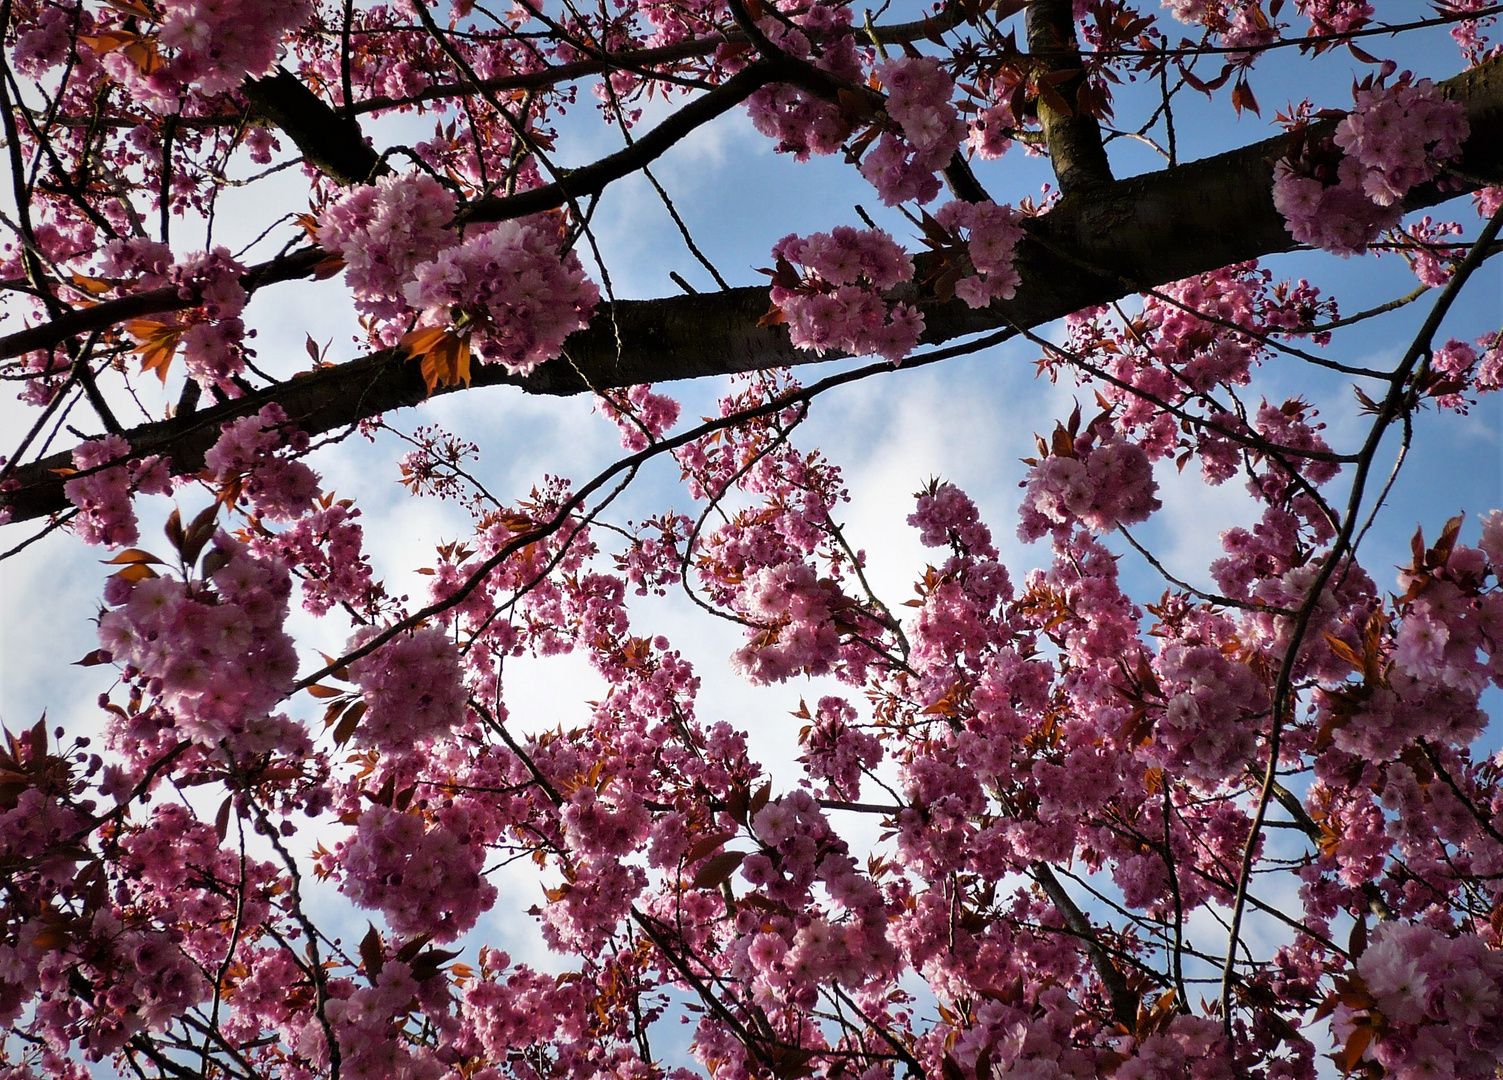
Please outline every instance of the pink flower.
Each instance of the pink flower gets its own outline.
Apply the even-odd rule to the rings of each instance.
[[[470,328],[470,343],[482,360],[503,365],[510,372],[524,375],[543,362],[559,355],[567,335],[585,326],[600,294],[586,277],[573,251],[559,255],[556,242],[537,226],[510,221],[468,238],[416,267],[403,295],[425,325]]]

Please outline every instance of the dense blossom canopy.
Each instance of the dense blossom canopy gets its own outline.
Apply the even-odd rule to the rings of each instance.
[[[0,513],[11,567],[79,543],[106,562],[84,667],[102,691],[91,716],[7,717],[0,763],[0,1080],[121,1076],[202,1080],[796,1080],[1307,1080],[1328,1075],[1482,1080],[1503,1063],[1503,768],[1486,696],[1503,684],[1503,509],[1430,506],[1422,522],[1379,515],[1426,411],[1451,424],[1503,386],[1503,331],[1456,330],[1503,230],[1503,60],[1489,38],[1503,7],[1473,0],[1387,6],[1341,0],[965,0],[866,11],[841,0],[451,0],[4,0],[3,149],[11,184],[0,226],[0,373],[9,385]],[[800,429],[828,392],[1007,342],[1075,395],[1073,413],[1014,421],[1038,433],[1007,522],[948,479],[928,479],[899,515],[928,553],[906,605],[882,594],[848,518],[849,478]],[[844,160],[851,210],[818,225],[742,219],[767,267],[733,286],[708,256],[652,165],[726,115],[787,162],[783,209],[802,208],[798,177]],[[472,437],[507,455],[506,434],[410,426],[409,406],[487,383],[540,394],[591,393],[624,450],[598,473],[498,485]],[[647,301],[620,296],[602,229],[613,190],[640,172],[713,286]],[[462,515],[468,533],[412,555],[426,591],[403,595],[368,541],[382,523],[325,479],[341,453]],[[1145,542],[1177,482],[1250,499],[1200,566],[1169,565]],[[707,661],[763,694],[807,685],[779,764],[759,760],[706,688]],[[282,297],[312,281],[353,308],[358,338],[288,355]],[[548,700],[594,696],[568,724],[518,705],[518,670],[568,653],[589,663],[600,691],[553,679]],[[729,658],[659,632],[657,598],[683,593],[683,607],[737,635]],[[1354,404],[1329,427],[1312,394],[1268,397],[1273,366],[1355,384]],[[676,499],[633,521],[619,512],[655,465],[673,474]],[[665,382],[732,375],[694,423]],[[1385,528],[1414,538],[1398,578],[1366,556]],[[1231,118],[1249,130],[1273,97],[1289,99],[1265,142],[1227,146]],[[520,864],[536,873],[536,906],[513,910],[498,884]],[[1375,321],[1399,344],[1374,359],[1342,346]],[[1332,280],[1291,277],[1278,256],[1298,248]],[[1399,297],[1374,292],[1378,260],[1407,277]],[[805,384],[792,367],[850,361]],[[525,961],[497,944],[540,938]]]

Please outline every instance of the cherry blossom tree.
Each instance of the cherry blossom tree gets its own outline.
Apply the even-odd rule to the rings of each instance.
[[[1503,683],[1503,512],[1389,524],[1415,537],[1395,593],[1363,551],[1425,411],[1453,420],[1503,385],[1501,334],[1453,335],[1503,229],[1503,63],[1489,37],[1503,5],[1443,0],[1395,19],[1358,0],[954,0],[907,12],[815,0],[332,2],[294,0],[4,0],[3,376],[20,398],[0,473],[6,559],[79,542],[101,553],[96,649],[80,659],[105,685],[93,734],[10,716],[0,759],[0,1076],[466,1080],[582,1078],[1119,1078],[1496,1077],[1503,1057],[1503,772],[1483,693]],[[1040,374],[1076,388],[1074,412],[1042,422],[1012,520],[989,520],[955,483],[919,478],[906,521],[932,553],[906,605],[875,590],[844,516],[846,479],[800,430],[830,391],[1006,343],[1033,350]],[[755,220],[767,269],[729,282],[698,244],[652,165],[734,112],[800,171],[843,154],[854,195],[849,214],[803,234]],[[426,399],[502,383],[514,394],[592,395],[624,447],[603,471],[493,494],[473,434],[420,425]],[[428,594],[401,596],[366,547],[367,519],[320,474],[332,446],[399,431],[402,460],[361,451],[420,498],[451,501],[471,533],[421,554]],[[701,692],[697,658],[652,627],[644,599],[672,591],[741,635],[729,662],[744,684],[816,687],[795,720],[799,773],[774,775]],[[716,288],[640,300],[618,295],[598,232],[611,189],[642,172]],[[1175,470],[1249,491],[1257,520],[1223,530],[1210,565],[1172,568],[1140,541]],[[584,656],[607,688],[578,726],[539,726],[509,709],[509,674],[525,657]],[[360,339],[294,355],[252,345],[294,283],[332,279],[359,315]],[[532,865],[543,890],[529,914],[559,969],[515,961],[493,941],[500,866]],[[1277,363],[1354,384],[1352,414],[1329,429],[1308,399],[1267,400],[1265,368]],[[677,508],[623,522],[617,508],[647,467],[666,462],[680,480]],[[1181,161],[1277,96],[1292,99],[1264,140]],[[1376,369],[1344,344],[1375,320],[1409,328],[1390,365]],[[727,375],[714,414],[692,423],[663,384]],[[1290,251],[1339,255],[1340,287],[1285,274]],[[234,199],[261,215],[244,249],[218,241]],[[1410,292],[1374,295],[1373,262],[1412,268]],[[1003,565],[998,531],[1016,529],[1040,565]],[[341,656],[294,639],[308,625],[337,628]],[[1350,91],[1313,78],[1334,57],[1359,74]],[[569,148],[604,133],[620,148],[583,162]],[[1159,164],[1118,179],[1134,146]],[[1129,560],[1159,580],[1131,595]]]

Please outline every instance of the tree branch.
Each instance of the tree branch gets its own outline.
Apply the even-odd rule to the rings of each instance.
[[[1273,165],[1288,148],[1282,136],[1215,157],[1066,195],[1049,214],[1030,220],[1015,261],[1023,280],[1013,300],[974,312],[958,301],[924,304],[925,342],[932,344],[1009,325],[1033,328],[1084,308],[1213,269],[1296,247],[1271,199]],[[493,366],[476,367],[473,386],[512,384],[530,393],[559,395],[816,362],[822,357],[792,347],[785,328],[757,325],[769,305],[765,286],[615,303],[615,323],[603,312],[565,343],[566,360],[544,364],[524,380]],[[336,430],[385,412],[418,404],[428,396],[416,364],[383,352],[310,373],[192,415],[143,425],[125,433],[136,455],[166,454],[177,474],[195,473],[224,423],[248,415],[275,401],[310,435]],[[1442,84],[1448,95],[1466,105],[1472,133],[1456,173],[1468,177],[1447,190],[1431,184],[1410,194],[1409,209],[1433,205],[1485,183],[1503,183],[1503,61],[1492,61]],[[17,522],[64,510],[63,478],[50,471],[72,463],[67,451],[14,469],[15,488],[0,494],[0,502]],[[98,328],[101,306],[65,315],[74,334]],[[45,326],[22,332],[55,342],[58,334]],[[298,253],[285,261],[307,260],[305,271],[318,259]]]
[[[1033,0],[1026,8],[1026,30],[1030,53],[1036,63],[1035,80],[1040,89],[1036,106],[1049,151],[1051,163],[1063,194],[1112,182],[1112,175],[1096,117],[1080,105],[1080,92],[1087,83],[1075,31],[1073,0]]]

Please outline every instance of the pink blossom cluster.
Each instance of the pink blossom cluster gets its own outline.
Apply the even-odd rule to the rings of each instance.
[[[130,973],[130,981],[113,987],[106,1010],[118,1014],[117,1039],[143,1029],[160,1033],[172,1021],[211,996],[211,987],[198,965],[186,955],[171,935],[159,932],[125,931],[116,943],[121,969]]]
[[[1410,189],[1435,177],[1440,163],[1458,156],[1470,129],[1463,105],[1445,99],[1430,80],[1411,81],[1403,77],[1393,86],[1357,90],[1354,109],[1338,124],[1333,141],[1346,153],[1346,159],[1358,162],[1361,170],[1356,177],[1365,195],[1378,206],[1396,205]]]
[[[78,510],[71,527],[84,543],[123,546],[135,543],[140,537],[132,499],[135,494],[168,494],[171,490],[167,461],[156,456],[140,459],[130,457],[130,446],[121,435],[111,435],[79,445],[72,454],[74,468],[86,474],[64,483],[64,494]]]
[[[463,723],[467,698],[458,651],[448,633],[432,626],[401,634],[364,657],[347,665],[351,679],[359,685],[367,710],[355,730],[353,742],[391,753],[404,751],[421,742],[445,735]],[[354,651],[377,634],[377,627],[359,630],[347,644],[346,652]]]
[[[484,852],[480,837],[472,831],[471,813],[463,806],[452,802],[430,814],[416,808],[403,812],[376,803],[358,817],[355,835],[345,840],[320,864],[340,876],[339,890],[360,906],[380,910],[394,932],[408,936],[431,934],[436,942],[451,941],[472,927],[482,911],[489,909],[496,899],[497,889],[480,875]]]
[[[1430,287],[1443,287],[1450,279],[1454,262],[1463,256],[1460,249],[1443,243],[1444,236],[1459,236],[1463,231],[1459,222],[1435,222],[1428,214],[1403,230],[1413,244],[1412,249],[1404,253],[1420,283]]]
[[[852,126],[838,105],[783,83],[758,89],[747,101],[748,115],[756,131],[777,141],[778,152],[792,153],[797,161],[805,161],[811,156],[835,153],[852,131]],[[862,79],[862,67],[850,30],[852,14],[848,6],[816,2],[790,20],[765,17],[758,25],[772,43],[793,57],[812,61],[816,67],[846,82],[857,83]],[[810,37],[818,39],[817,47]]]
[[[800,741],[805,753],[799,758],[811,778],[822,781],[822,790],[835,798],[851,800],[859,797],[862,774],[876,767],[882,761],[883,749],[875,736],[855,726],[857,711],[842,697],[826,696],[819,699],[814,718],[801,734]]]
[[[1194,25],[1203,25],[1207,30],[1220,35],[1224,46],[1254,46],[1268,43],[1278,36],[1277,27],[1262,10],[1261,0],[1161,0],[1162,6],[1167,7],[1178,21]]]
[[[559,254],[556,225],[544,217],[486,227],[462,238],[452,227],[457,201],[449,190],[425,172],[413,172],[355,188],[327,208],[319,219],[318,242],[343,257],[357,307],[372,318],[376,339],[391,346],[407,331],[414,312],[422,325],[452,328],[466,338],[481,360],[501,364],[514,373],[524,374],[560,353],[565,337],[586,324],[599,295],[572,251]]]
[[[496,976],[510,965],[506,953],[485,953],[486,976],[467,985],[460,1011],[465,1023],[458,1045],[469,1052],[490,1054],[494,1060],[505,1060],[531,1046],[558,1041],[561,1045],[583,1048],[589,1032],[590,1009],[579,981],[564,981],[519,964],[502,978]]]
[[[1432,926],[1388,921],[1379,924],[1366,948],[1356,960],[1355,969],[1372,1004],[1362,1011],[1340,1004],[1334,1026],[1339,1038],[1347,1036],[1359,1011],[1373,1019],[1376,1032],[1363,1057],[1382,1065],[1385,1074],[1403,1080],[1440,1075],[1463,1077],[1488,1075],[1503,1055],[1503,954],[1472,933],[1448,933]]]
[[[732,655],[732,664],[753,683],[783,682],[799,673],[819,675],[830,671],[840,654],[840,632],[834,616],[849,603],[833,581],[819,578],[814,568],[806,563],[791,562],[761,569],[747,581],[741,596],[741,608],[752,626],[752,640]]]
[[[1478,736],[1488,723],[1477,699],[1489,682],[1503,686],[1503,649],[1498,648],[1498,627],[1503,625],[1503,592],[1484,586],[1490,574],[1495,581],[1503,554],[1503,512],[1495,511],[1485,517],[1478,547],[1455,544],[1442,564],[1422,569],[1411,567],[1400,575],[1399,584],[1405,591],[1390,652],[1388,678],[1346,707],[1350,715],[1333,724],[1333,742],[1341,750],[1376,762],[1400,757],[1420,739],[1434,746],[1465,746]]]
[[[838,226],[829,233],[785,237],[772,249],[780,264],[771,288],[772,303],[781,310],[795,346],[822,354],[833,349],[852,354],[878,354],[897,363],[915,347],[923,330],[923,317],[916,307],[903,302],[888,303],[884,292],[913,277],[913,263],[909,256],[885,231]],[[802,276],[795,273],[788,264],[803,266]]]
[[[1445,99],[1429,80],[1412,81],[1406,73],[1390,87],[1380,81],[1356,90],[1354,109],[1338,124],[1332,141],[1343,153],[1334,168],[1311,159],[1299,163],[1282,158],[1275,168],[1274,202],[1296,240],[1342,255],[1360,254],[1382,230],[1396,225],[1402,213],[1402,199],[1411,188],[1435,178],[1442,162],[1458,156],[1469,129],[1463,106]]]
[[[459,245],[444,249],[434,258],[417,266],[403,294],[424,325],[469,328],[471,346],[483,361],[502,364],[510,373],[526,375],[542,362],[558,356],[568,335],[585,326],[599,297],[598,288],[586,278],[577,256],[572,251],[559,255],[557,239],[541,225],[507,221],[490,230],[466,237]]]
[[[181,341],[185,364],[189,374],[202,386],[218,388],[235,397],[240,392],[230,380],[244,369],[244,340],[246,333],[241,314],[248,298],[240,280],[246,269],[222,247],[210,252],[191,255],[171,267],[168,272],[169,281],[176,285],[180,296],[194,305]]]
[[[399,1029],[417,1008],[446,1019],[452,1003],[442,975],[418,981],[411,965],[398,957],[384,959],[379,972],[367,971],[369,986],[360,986],[343,979],[331,987],[324,1014],[339,1043],[341,1074],[372,1080],[379,1077],[394,1080],[412,1080],[437,1075],[441,1066],[431,1047],[392,1038],[393,1028]],[[322,1044],[327,1037],[316,1017],[305,1026],[297,1043],[298,1049],[321,1061],[328,1056]]]
[[[679,403],[671,397],[653,392],[650,384],[637,384],[618,394],[603,395],[597,398],[596,409],[614,422],[620,431],[622,444],[628,451],[639,452],[657,440],[677,422],[680,412]]]
[[[210,747],[231,736],[260,752],[271,747],[258,745],[261,734],[275,739],[283,735],[279,724],[265,725],[271,709],[290,691],[298,664],[292,641],[282,629],[291,583],[283,565],[255,558],[243,546],[222,533],[214,539],[213,553],[220,564],[207,583],[195,584],[168,577],[149,577],[134,583],[113,577],[105,597],[113,607],[100,618],[99,643],[115,662],[125,664],[128,677],[140,678],[171,714],[184,735]]]
[[[955,283],[954,292],[971,308],[983,308],[995,300],[1012,299],[1021,280],[1013,264],[1015,247],[1024,237],[1020,215],[1009,206],[996,204],[988,200],[974,203],[956,200],[946,203],[935,215],[936,222],[949,231],[965,230],[966,250],[976,273],[962,277]]]
[[[1454,23],[1449,31],[1469,65],[1476,66],[1495,53],[1497,47],[1491,43],[1487,34],[1482,31],[1494,22],[1494,17],[1468,19]],[[1479,12],[1488,6],[1485,0],[1447,0],[1447,10],[1454,12]]]
[[[209,96],[232,92],[246,76],[265,76],[276,64],[284,39],[309,19],[313,9],[308,0],[164,0],[156,12],[160,24],[148,38],[161,63],[144,65],[129,49],[113,49],[101,57],[105,68],[128,88],[135,101],[159,113],[178,113],[181,109],[190,90]]]
[[[1166,1030],[1134,1041],[1132,1056],[1111,1074],[1122,1080],[1231,1080],[1238,1075],[1222,1025],[1213,1018],[1179,1014],[1171,1020]]]
[[[340,500],[325,508],[297,517],[292,525],[280,532],[254,538],[251,543],[252,550],[273,556],[299,573],[304,609],[316,615],[324,615],[336,604],[347,604],[368,612],[381,596],[381,587],[373,581],[373,570],[363,547],[363,528],[356,521],[361,511]]]
[[[64,804],[56,796],[37,787],[28,787],[14,798],[14,804],[0,811],[0,858],[12,860],[11,865],[19,866],[28,861],[55,854],[65,846],[73,843],[92,828],[90,818]],[[14,972],[6,971],[0,980],[13,981]]]
[[[884,204],[894,206],[907,201],[930,202],[941,189],[936,173],[944,168],[968,132],[951,100],[955,83],[937,60],[930,57],[898,57],[878,66],[877,72],[887,92],[886,112],[902,133],[885,132],[863,159],[859,171],[876,188]]]
[[[404,291],[416,268],[459,240],[450,227],[458,204],[450,191],[427,173],[417,171],[384,177],[373,185],[357,185],[327,207],[319,217],[318,244],[345,259],[345,279],[353,293],[357,309],[379,320],[398,320],[408,312]]]
[[[952,545],[965,552],[983,558],[996,558],[996,553],[989,528],[980,520],[979,511],[969,496],[953,483],[939,483],[916,495],[916,509],[907,519],[908,524],[920,530],[920,542],[929,548]]]
[[[11,60],[19,74],[29,78],[37,78],[51,68],[62,64],[67,58],[70,50],[75,21],[84,29],[92,29],[92,18],[77,7],[58,3],[41,5],[34,22],[17,34]],[[15,15],[20,26],[26,26],[23,13],[19,11]]]
[[[783,919],[761,924],[759,933],[747,933],[737,946],[753,976],[755,992],[770,999],[810,1006],[816,999],[819,985],[834,982],[858,988],[890,970],[897,954],[888,938],[881,893],[868,876],[858,870],[845,842],[835,834],[813,796],[800,789],[774,800],[751,817],[750,826],[760,846],[741,861],[741,876],[776,904],[807,905],[816,883],[849,918],[839,920],[822,912],[795,924]]]
[[[1183,453],[1193,445],[1205,481],[1222,484],[1242,466],[1241,446],[1235,437],[1244,428],[1241,418],[1210,408],[1205,422],[1187,434],[1182,427],[1183,413],[1204,407],[1199,396],[1219,387],[1235,388],[1248,384],[1254,369],[1269,352],[1268,335],[1301,329],[1336,315],[1336,305],[1307,281],[1279,281],[1255,263],[1243,263],[1166,285],[1144,299],[1143,312],[1130,323],[1106,317],[1104,309],[1082,311],[1068,321],[1071,349],[1104,368],[1113,381],[1099,392],[1116,409],[1114,423],[1156,460]]]
[[[1296,7],[1311,23],[1310,36],[1340,34],[1359,29],[1366,25],[1374,15],[1374,7],[1365,0],[1296,0]]]
[[[967,149],[983,160],[995,160],[1001,158],[1012,145],[1012,136],[1021,126],[1009,103],[999,103],[981,110],[968,121]]]
[[[1430,368],[1441,380],[1428,389],[1440,407],[1466,412],[1472,400],[1467,395],[1468,390],[1478,393],[1494,392],[1503,387],[1503,336],[1488,333],[1472,343],[1451,338],[1432,351]]]
[[[1266,687],[1245,664],[1227,656],[1218,641],[1204,643],[1176,642],[1165,646],[1155,661],[1166,703],[1163,714],[1154,728],[1154,743],[1149,755],[1166,767],[1210,788],[1238,779],[1254,756],[1259,719],[1268,707]],[[1232,628],[1226,627],[1222,633],[1234,640]]]
[[[307,451],[308,436],[289,424],[280,405],[266,405],[257,414],[224,424],[220,438],[204,457],[216,483],[248,498],[257,513],[272,521],[293,521],[312,509],[319,492],[319,478],[310,467],[288,455]]]
[[[158,806],[146,821],[131,825],[121,840],[123,869],[128,873],[137,913],[179,928],[176,945],[188,960],[204,968],[221,964],[232,946],[222,933],[224,921],[237,918],[247,932],[265,924],[272,914],[271,900],[277,888],[277,872],[271,864],[246,858],[224,846],[213,825],[197,820],[190,809],[176,802]]]
[[[1143,521],[1161,505],[1155,494],[1157,486],[1147,454],[1138,444],[1111,437],[1094,446],[1077,446],[1075,456],[1051,454],[1030,469],[1018,533],[1023,540],[1033,541],[1048,532],[1071,529],[1077,521],[1100,533]]]
[[[617,569],[623,573],[638,595],[644,596],[651,592],[661,596],[667,587],[677,584],[681,577],[682,551],[693,526],[688,516],[670,513],[642,523],[633,537],[631,544],[617,559]]]
[[[152,288],[168,283],[174,265],[171,248],[166,244],[143,237],[127,237],[108,241],[100,251],[100,272],[109,277],[132,279],[141,287]]]
[[[249,296],[240,282],[246,268],[225,248],[193,253],[174,263],[169,246],[144,238],[110,240],[101,251],[101,273],[128,281],[132,289],[174,288],[189,308],[165,321],[151,319],[126,324],[126,329],[147,346],[166,340],[171,350],[181,346],[188,374],[204,388],[213,388],[225,396],[237,397],[241,391],[233,379],[244,370],[247,351],[244,341],[248,335],[241,316]]]

